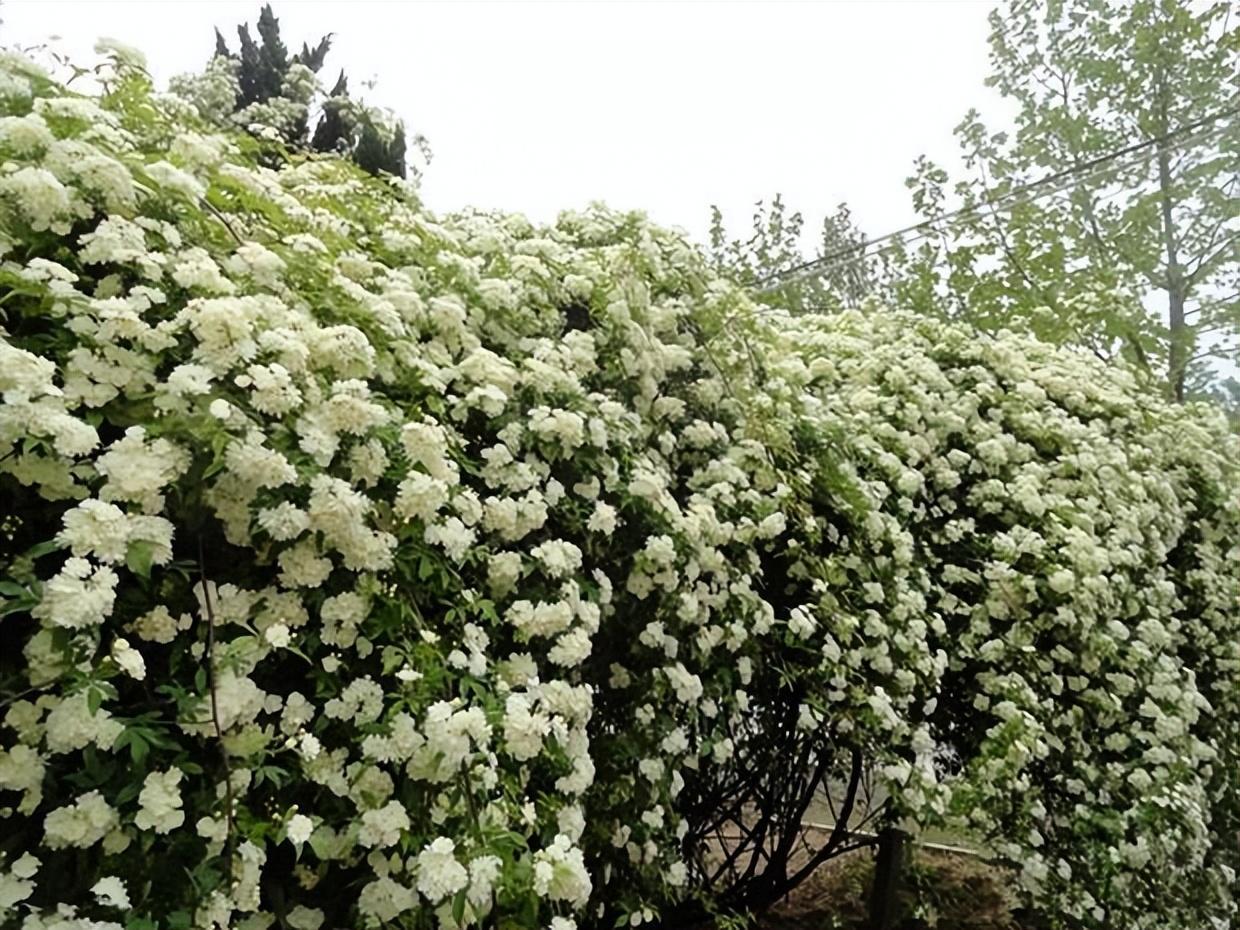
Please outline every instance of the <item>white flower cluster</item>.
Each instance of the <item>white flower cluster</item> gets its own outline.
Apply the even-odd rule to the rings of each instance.
[[[541,229],[518,217],[472,213],[445,219],[333,157],[268,169],[125,68],[105,100],[77,97],[18,57],[0,59],[0,489],[7,504],[0,557],[6,648],[0,651],[0,830],[23,855],[0,861],[0,917],[30,929],[110,926],[119,907],[153,922],[179,912],[203,928],[372,926],[397,921],[416,927],[638,925],[696,890],[702,878],[682,800],[745,766],[765,702],[799,693],[787,723],[863,749],[900,809],[926,823],[961,822],[1022,871],[1031,892],[1084,925],[1183,928],[1232,913],[1240,748],[1237,448],[1203,411],[1163,408],[1122,375],[1017,337],[993,339],[880,311],[824,320],[761,314],[680,238],[636,216],[594,207]],[[224,64],[184,90],[207,113],[233,90]]]

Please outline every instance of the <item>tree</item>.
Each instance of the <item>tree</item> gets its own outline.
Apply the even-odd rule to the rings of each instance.
[[[295,149],[346,155],[373,175],[383,172],[404,178],[406,174],[406,138],[403,123],[384,119],[381,114],[349,97],[347,77],[342,70],[332,91],[321,103],[321,113],[313,134],[309,130],[309,105],[315,94],[313,75],[320,71],[330,49],[332,34],[324,35],[313,48],[304,43],[300,52],[290,56],[280,34],[279,22],[269,3],[262,8],[257,23],[258,42],[251,35],[248,23],[238,25],[239,51],[233,52],[217,28],[214,57],[234,63],[237,86],[233,113],[246,115],[242,122],[249,124],[251,115],[258,115],[258,123],[275,126],[285,144]]]
[[[1211,388],[1217,361],[1235,362],[1240,332],[1240,143],[1236,130],[1240,37],[1227,4],[1171,0],[1019,0],[990,14],[992,74],[986,82],[1018,107],[1014,132],[991,132],[973,110],[956,129],[970,177],[949,187],[946,171],[924,158],[909,181],[918,211],[929,221],[943,215],[952,192],[970,211],[964,218],[937,226],[907,257],[893,286],[902,301],[927,309],[941,307],[946,296],[955,313],[987,328],[1018,325],[1052,340],[1084,344],[1106,358],[1122,356],[1157,378],[1176,401]],[[1073,167],[1080,171],[1060,183],[1001,200],[1016,188]],[[1105,157],[1139,143],[1147,143],[1125,156]]]
[[[781,195],[777,193],[768,206],[762,201],[756,202],[752,222],[752,233],[747,239],[731,238],[718,207],[712,205],[709,251],[717,267],[740,283],[760,287],[775,276],[802,265],[809,259],[804,250],[804,218],[800,211],[789,213]],[[836,265],[826,273],[791,281],[766,295],[762,299],[798,313],[828,310],[853,305],[873,289],[873,278],[864,263],[849,262]],[[865,244],[865,236],[856,225],[846,204],[841,204],[823,219],[816,259]]]
[[[349,101],[346,76],[342,70],[336,83],[322,107],[322,115],[316,127],[311,143],[313,150],[321,152],[346,151],[351,142],[351,120],[346,113]]]

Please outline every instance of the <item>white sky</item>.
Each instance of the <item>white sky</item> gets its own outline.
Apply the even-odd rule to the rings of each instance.
[[[428,136],[435,156],[422,182],[425,201],[435,211],[473,205],[520,211],[539,221],[599,198],[618,208],[643,208],[656,220],[705,238],[710,204],[721,205],[733,229],[747,226],[752,202],[779,192],[815,226],[823,211],[846,199],[867,234],[878,235],[916,219],[903,181],[920,153],[955,165],[951,130],[971,105],[993,112],[993,94],[984,88],[988,0],[836,0],[832,2],[673,2],[666,0],[615,2],[397,2],[378,0],[274,0],[286,45],[336,33],[323,76],[328,83],[344,67],[356,93],[365,79],[378,81],[365,97],[397,111],[411,129]],[[107,35],[141,48],[161,85],[171,74],[201,68],[213,50],[213,27],[218,25],[235,48],[235,24],[256,21],[260,0],[2,0],[0,44],[29,45],[59,35],[58,46],[78,60],[91,60],[95,38]]]

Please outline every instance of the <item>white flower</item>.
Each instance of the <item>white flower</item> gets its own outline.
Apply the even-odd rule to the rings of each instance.
[[[10,870],[0,870],[0,914],[7,915],[13,907],[31,896],[35,889],[35,883],[32,879],[37,872],[40,864],[38,859],[27,852],[13,862]]]
[[[183,773],[179,769],[173,768],[162,773],[154,772],[148,774],[138,798],[140,807],[133,823],[140,829],[165,834],[182,825],[185,819],[179,785]]]
[[[118,876],[105,876],[97,881],[90,889],[102,906],[120,909],[128,909],[130,905],[130,900],[123,881]]]
[[[264,639],[271,645],[276,648],[282,648],[288,646],[291,641],[291,635],[288,627],[282,623],[276,623],[266,628],[263,633]]]
[[[467,887],[469,883],[469,872],[455,857],[455,844],[450,838],[438,837],[422,850],[417,857],[417,888],[431,903],[437,903],[447,897]]]
[[[297,905],[289,911],[286,918],[290,926],[297,930],[319,930],[325,919],[325,915],[322,910],[315,908],[310,908],[303,905]]]
[[[576,545],[563,540],[550,540],[534,548],[531,553],[542,565],[548,576],[552,578],[564,578],[579,570],[582,564],[582,552]]]
[[[669,884],[675,887],[684,887],[687,883],[687,868],[683,862],[675,862],[667,869],[667,879]]]
[[[534,889],[537,894],[551,901],[564,901],[576,908],[585,907],[592,890],[592,883],[588,872],[585,867],[582,851],[574,846],[567,836],[559,833],[550,846],[534,854]]]
[[[545,713],[531,713],[529,700],[525,695],[513,693],[507,700],[503,726],[506,751],[515,758],[522,761],[534,758],[541,752],[544,738],[551,732],[551,720]]]
[[[54,144],[55,138],[47,126],[46,122],[40,115],[32,113],[24,116],[7,116],[0,118],[0,148],[13,154],[26,156],[35,155],[46,150]]]
[[[788,622],[788,628],[796,637],[807,638],[813,634],[817,625],[809,609],[801,606],[792,609]]]
[[[277,541],[287,541],[295,539],[310,528],[310,520],[308,515],[291,502],[283,501],[275,506],[259,511],[257,521],[260,528]]]
[[[675,541],[669,536],[663,535],[649,537],[642,552],[655,566],[670,566],[676,561]]]
[[[595,503],[594,509],[587,523],[587,529],[593,532],[608,536],[615,532],[617,525],[617,512],[614,507],[600,500]]]
[[[108,450],[96,460],[96,467],[108,480],[103,489],[103,499],[133,501],[152,509],[162,503],[161,490],[182,474],[189,467],[189,457],[184,451],[163,438],[147,441],[145,427],[133,426],[127,429],[123,437],[111,444]]]
[[[110,57],[127,67],[139,70],[146,70],[147,63],[145,55],[138,49],[112,38],[106,37],[99,37],[94,46],[94,51],[103,56]]]
[[[404,807],[398,801],[391,801],[381,809],[365,811],[361,817],[361,825],[358,835],[358,842],[367,847],[376,848],[385,848],[393,845],[399,841],[401,833],[410,829],[411,823]]]
[[[1049,587],[1056,593],[1066,593],[1074,588],[1077,579],[1072,571],[1064,569],[1060,569],[1051,574],[1047,579]]]
[[[159,605],[135,620],[133,624],[133,631],[143,640],[165,644],[172,642],[179,630],[188,628],[190,624],[189,616],[185,615],[179,620],[173,617],[165,606]]]
[[[593,644],[590,634],[586,629],[579,627],[560,636],[554,645],[548,653],[548,660],[553,664],[564,667],[573,667],[581,664],[591,653]]]
[[[103,562],[117,562],[125,558],[130,537],[130,525],[125,513],[113,504],[91,498],[81,502],[74,508],[66,512],[63,519],[64,527],[57,537],[57,541],[68,546],[75,557],[92,555]]]
[[[110,615],[115,599],[119,578],[112,569],[105,567],[94,567],[84,558],[72,557],[67,560],[60,572],[45,584],[42,599],[32,612],[37,619],[44,619],[57,626],[79,629],[100,624]]]
[[[96,789],[79,796],[73,804],[58,808],[48,813],[44,821],[45,844],[52,849],[71,847],[87,848],[104,839],[110,832],[119,829],[120,824],[118,812],[111,807]]]
[[[289,819],[286,828],[286,834],[289,840],[296,845],[300,845],[308,841],[314,829],[313,821],[308,817],[302,814],[296,814]]]
[[[683,664],[678,662],[673,666],[665,667],[663,670],[676,695],[677,699],[683,703],[690,704],[694,703],[700,699],[704,692],[703,685],[699,676],[688,671]]]
[[[161,160],[146,165],[144,170],[155,181],[167,190],[173,191],[193,200],[200,198],[205,194],[205,189],[200,181],[165,160]]]
[[[67,231],[65,221],[71,213],[72,207],[69,192],[54,175],[46,169],[24,166],[7,175],[0,177],[0,196],[11,199],[34,231],[54,230],[62,232]]]
[[[454,562],[461,562],[477,537],[474,531],[466,527],[458,517],[450,517],[441,522],[428,525],[425,530],[425,538],[428,543],[441,546]]]
[[[119,638],[113,642],[111,657],[126,674],[135,679],[140,680],[146,678],[146,669],[143,656],[123,638]]]
[[[124,730],[123,726],[115,720],[107,709],[100,707],[91,713],[88,691],[82,691],[61,700],[52,709],[45,722],[45,738],[48,749],[53,754],[70,752],[82,749],[92,743],[100,749],[109,749]]]
[[[393,921],[402,913],[415,908],[417,901],[414,891],[398,883],[388,876],[381,876],[363,887],[358,900],[358,908],[361,913],[381,924]]]
[[[490,906],[493,886],[501,871],[502,861],[498,856],[486,855],[471,860],[468,867],[470,881],[466,897],[478,913]]]
[[[509,592],[520,578],[522,567],[522,556],[516,552],[502,552],[493,554],[488,560],[487,571],[487,578],[489,586],[496,597],[500,597]]]
[[[0,749],[0,787],[11,791],[22,792],[23,797],[17,808],[23,815],[33,810],[42,801],[42,786],[46,768],[40,753],[30,746],[19,743],[8,749]],[[6,715],[6,723],[12,726],[14,722]]]
[[[581,415],[573,411],[538,406],[529,411],[529,429],[535,434],[557,442],[564,451],[570,452],[585,442],[585,421]]]
[[[564,601],[532,603],[524,600],[513,602],[504,618],[526,636],[550,636],[565,631],[572,624],[574,617],[574,610],[572,605]]]
[[[406,519],[418,519],[426,522],[432,520],[449,499],[449,483],[421,472],[413,472],[401,482],[395,504],[396,512]]]

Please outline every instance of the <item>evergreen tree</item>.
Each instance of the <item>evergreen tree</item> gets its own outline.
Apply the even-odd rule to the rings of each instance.
[[[397,122],[392,138],[387,147],[386,163],[383,170],[398,177],[405,178],[406,172],[407,143],[404,122]]]
[[[362,123],[359,140],[353,154],[354,161],[364,170],[372,174],[378,174],[384,165],[386,156],[386,146],[378,130],[368,119]]]
[[[311,149],[320,152],[340,152],[350,150],[352,145],[352,121],[347,111],[349,102],[346,76],[342,70],[337,81],[322,107],[322,113],[311,141]]]
[[[281,126],[284,143],[295,149],[346,155],[371,174],[385,172],[402,178],[406,176],[406,139],[403,123],[386,132],[376,125],[375,115],[349,96],[347,78],[342,70],[331,92],[321,103],[321,112],[312,134],[309,129],[308,112],[291,111],[297,115]],[[237,26],[239,49],[234,53],[218,29],[216,33],[215,55],[236,61],[238,89],[233,111],[240,111],[253,105],[277,102],[287,95],[287,82],[292,65],[301,65],[316,73],[322,69],[331,45],[331,34],[322,37],[313,48],[304,42],[301,51],[291,56],[280,34],[279,21],[268,3],[262,7],[257,23],[257,41],[252,37],[248,23]]]

